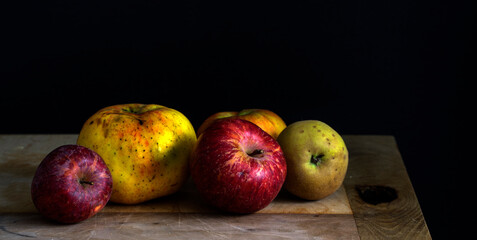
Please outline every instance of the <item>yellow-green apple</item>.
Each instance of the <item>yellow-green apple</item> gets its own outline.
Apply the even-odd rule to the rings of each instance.
[[[112,178],[107,166],[99,155],[90,149],[77,145],[63,145],[50,152],[42,161],[38,167],[33,178],[31,188],[31,195],[33,203],[39,212],[46,217],[53,220],[64,223],[76,223],[87,219],[91,217],[101,210],[106,205],[110,198],[112,190]]]
[[[124,204],[135,204],[174,193],[182,186],[188,177],[188,166],[191,151],[197,140],[192,124],[183,114],[176,110],[155,104],[124,104],[103,108],[90,117],[84,124],[77,140],[77,144],[85,146],[92,149],[102,156],[110,170],[113,178],[113,189],[111,201]]]
[[[286,126],[286,125],[282,118],[275,113],[269,110],[263,109],[244,109],[243,111],[237,112],[230,111],[226,112],[219,112],[212,115],[207,118],[198,129],[197,136],[204,132],[214,121],[218,119],[229,118],[237,118],[249,121],[255,124],[276,139],[280,133]]]
[[[320,121],[314,120],[305,120],[296,122],[291,124],[281,133],[277,139],[283,150],[287,162],[288,172],[284,187],[293,194],[299,197],[310,200],[316,200],[324,198],[333,193],[340,187],[343,181],[347,170],[348,162],[348,152],[345,143],[341,137],[336,131],[326,124]]]
[[[215,121],[200,135],[191,159],[191,175],[196,187],[206,202],[224,211],[240,213],[251,213],[264,208],[277,196],[285,180],[287,168],[283,153],[277,141],[272,137],[253,123],[245,120],[228,118]]]

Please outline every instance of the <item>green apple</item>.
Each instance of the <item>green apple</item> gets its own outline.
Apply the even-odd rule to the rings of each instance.
[[[344,141],[336,131],[326,124],[317,120],[306,120],[293,123],[284,129],[278,137],[277,140],[282,148],[287,162],[287,175],[284,186],[289,192],[301,198],[311,200],[318,200],[327,197],[336,191],[341,185],[345,177],[348,165],[348,151]]]

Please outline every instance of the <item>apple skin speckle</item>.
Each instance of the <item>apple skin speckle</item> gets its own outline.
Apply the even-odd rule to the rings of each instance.
[[[314,120],[303,120],[291,124],[286,128],[282,132],[277,139],[281,146],[286,158],[288,170],[284,188],[293,194],[299,197],[310,200],[316,200],[324,198],[336,191],[341,185],[347,172],[348,162],[348,152],[345,143],[341,137],[336,131],[326,124],[320,121]]]
[[[101,155],[112,172],[114,184],[111,201],[124,204],[135,204],[174,193],[184,184],[188,176],[188,164],[191,151],[197,140],[193,126],[183,114],[176,110],[159,105],[151,104],[124,104],[104,108],[97,112],[85,122],[76,143],[91,148]],[[88,124],[92,121],[102,124]]]

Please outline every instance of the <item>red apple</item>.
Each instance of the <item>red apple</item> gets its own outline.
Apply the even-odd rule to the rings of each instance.
[[[256,125],[248,121],[240,119],[220,119],[211,124],[200,136],[191,159],[191,176],[199,192],[207,202],[221,210],[238,213],[251,213],[265,208],[278,194],[285,180],[287,170],[286,163],[281,147],[275,139]]]
[[[65,145],[57,148],[48,154],[42,161],[37,169],[32,182],[31,190],[31,194],[34,205],[41,214],[48,218],[64,223],[76,223],[89,218],[101,210],[109,200],[112,192],[112,178],[109,170],[105,163],[99,155],[93,151],[85,147],[77,145]]]

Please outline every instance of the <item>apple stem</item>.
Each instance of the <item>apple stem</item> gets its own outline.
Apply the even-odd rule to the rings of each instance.
[[[260,157],[258,156],[264,153],[264,150],[260,149],[256,149],[252,152],[247,154],[251,157]]]
[[[91,181],[80,180],[80,184],[82,184],[83,185],[84,184],[93,185],[95,184]]]

